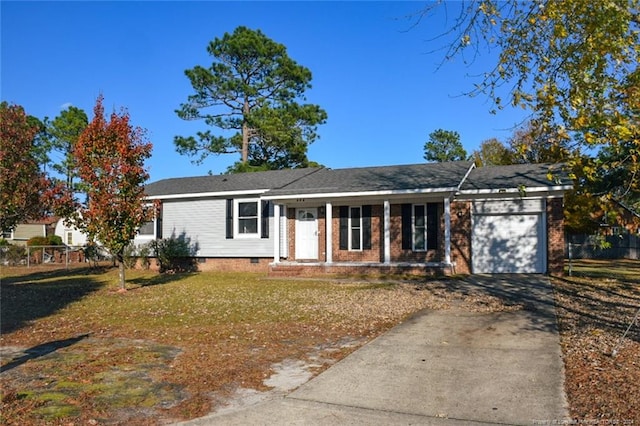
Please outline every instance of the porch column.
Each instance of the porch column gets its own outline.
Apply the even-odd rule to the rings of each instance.
[[[273,211],[273,226],[274,248],[274,263],[279,263],[280,257],[280,205],[274,202]]]
[[[383,245],[384,243],[384,263],[388,265],[391,261],[390,235],[390,204],[389,200],[384,200],[383,212],[384,218],[383,230],[384,240]]]
[[[450,202],[450,198],[446,197],[444,200],[444,224],[445,260],[445,264],[451,264],[451,219]]]
[[[327,202],[325,208],[325,241],[326,259],[326,263],[332,263],[332,203]]]

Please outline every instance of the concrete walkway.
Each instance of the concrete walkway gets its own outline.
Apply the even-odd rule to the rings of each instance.
[[[459,310],[439,311],[425,310],[369,343],[288,395],[265,401],[241,410],[203,417],[183,424],[188,425],[425,425],[457,425],[502,424],[514,425],[557,424],[568,416],[564,391],[564,376],[551,287],[546,277],[531,275],[513,276],[481,276],[470,278],[460,285],[472,291],[482,290],[501,298],[522,303],[527,307],[520,311],[493,313],[472,313]]]

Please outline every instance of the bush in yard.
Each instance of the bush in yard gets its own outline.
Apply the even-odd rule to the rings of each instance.
[[[49,244],[50,245],[64,245],[64,244],[61,237],[57,235],[51,235],[47,237]]]
[[[183,234],[177,236],[173,235],[169,238],[152,241],[151,245],[156,257],[159,266],[160,272],[182,272],[195,271],[197,268],[193,257],[198,248],[191,244],[190,239]]]
[[[85,259],[91,263],[93,267],[97,267],[98,261],[103,260],[104,257],[99,246],[92,242],[88,242],[84,249],[83,248]]]
[[[41,236],[36,236],[31,238],[27,241],[26,245],[30,247],[35,246],[44,246],[49,245],[48,242],[49,244],[47,237]]]
[[[138,259],[137,254],[137,248],[134,243],[130,243],[124,248],[122,256],[123,256],[123,262],[126,268],[129,269],[135,268]]]
[[[27,246],[50,246],[63,245],[61,237],[56,235],[45,236],[37,236],[30,238],[27,242]]]
[[[150,266],[150,257],[152,249],[150,248],[151,243],[147,244],[137,245],[131,243],[125,247],[123,254],[123,260],[126,268],[131,269],[135,268],[140,261],[140,266],[144,269],[148,270]]]
[[[151,267],[150,266],[151,244],[143,244],[145,245],[140,245],[138,248],[138,258],[140,259],[141,265],[140,265],[143,269],[147,270]]]

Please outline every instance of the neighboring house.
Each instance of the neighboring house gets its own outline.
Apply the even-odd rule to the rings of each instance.
[[[74,226],[65,224],[65,219],[59,219],[55,226],[55,235],[59,236],[62,240],[64,245],[71,246],[84,246],[87,244],[88,238],[86,234]]]
[[[64,244],[68,246],[86,246],[89,241],[88,235],[73,225],[66,224],[64,219],[59,219],[55,226],[55,235],[60,236]],[[147,243],[153,239],[162,238],[162,234],[159,232],[155,232],[155,227],[156,223],[162,223],[157,221],[153,221],[147,222],[141,226],[139,231],[134,240],[134,244],[139,245]],[[101,246],[101,242],[97,242],[97,245]]]
[[[50,217],[37,220],[29,221],[25,223],[17,224],[12,231],[4,231],[1,236],[12,244],[25,245],[30,238],[37,237],[45,237],[54,234],[55,225],[58,220],[58,217]]]
[[[313,168],[160,180],[145,187],[148,199],[161,201],[162,211],[151,228],[156,236],[183,236],[195,245],[200,269],[229,270],[256,270],[282,274],[353,273],[525,273],[562,273],[564,240],[562,202],[564,192],[572,187],[568,179],[556,184],[548,179],[549,165],[522,165],[475,168],[470,161],[340,169]]]

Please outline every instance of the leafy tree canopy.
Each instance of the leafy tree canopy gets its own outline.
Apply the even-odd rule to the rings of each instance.
[[[326,112],[316,105],[298,103],[305,100],[304,92],[311,87],[311,72],[290,58],[284,46],[271,40],[258,30],[253,30],[240,26],[231,34],[227,33],[221,38],[215,38],[206,49],[214,62],[208,68],[197,66],[184,71],[195,91],[176,112],[180,118],[187,120],[203,120],[206,125],[220,129],[220,136],[207,130],[188,137],[176,136],[174,142],[179,153],[195,157],[198,163],[211,154],[241,153],[240,162],[230,170],[269,169],[303,167],[307,165],[307,146],[318,138],[317,126],[324,123],[327,117]]]
[[[52,165],[52,169],[61,175],[65,177],[65,181],[66,187],[74,191],[78,190],[78,185],[73,181],[77,176],[75,172],[75,159],[74,154],[75,146],[81,134],[88,125],[88,119],[86,113],[81,109],[71,105],[52,121],[47,123],[46,130],[49,140],[49,149],[57,154],[62,159]]]
[[[29,117],[21,106],[1,102],[0,108],[0,230],[12,230],[18,223],[31,219],[40,219],[45,214],[48,204],[46,198],[49,187],[49,181],[39,167],[35,139],[40,129],[40,122]]]
[[[571,141],[569,135],[560,126],[549,124],[541,125],[536,121],[530,121],[525,123],[514,131],[508,142],[512,151],[514,163],[563,163],[569,161],[571,154]]]
[[[497,139],[493,138],[482,142],[478,150],[477,150],[472,153],[472,157],[477,167],[493,166],[514,164],[515,162],[514,153],[506,146]]]
[[[445,60],[470,53],[475,56],[486,50],[497,50],[499,54],[496,65],[485,72],[470,94],[487,93],[498,110],[508,104],[530,109],[540,126],[553,126],[557,121],[564,133],[573,133],[575,145],[570,151],[569,165],[580,165],[582,154],[605,148],[616,155],[601,157],[599,168],[620,170],[622,175],[603,197],[612,200],[634,202],[629,197],[640,192],[640,71],[637,64],[640,51],[640,0],[585,1],[581,0],[542,0],[533,2],[484,0],[451,3],[439,1],[428,5],[418,16],[419,20],[428,20],[438,8],[454,9],[455,18],[439,39],[446,51]],[[598,169],[585,165],[583,176],[592,181],[599,179]]]
[[[94,109],[94,117],[79,138],[74,151],[77,174],[86,185],[88,200],[86,205],[80,206],[74,219],[77,226],[86,232],[91,240],[99,241],[117,258],[120,268],[120,285],[123,290],[125,286],[123,253],[125,248],[134,238],[141,225],[153,218],[153,210],[145,205],[144,184],[149,177],[143,163],[151,154],[152,144],[146,140],[145,130],[130,125],[130,118],[127,112],[123,111],[119,114],[114,112],[106,119],[101,96],[97,99]]]
[[[437,129],[429,134],[429,139],[424,146],[424,157],[427,161],[436,162],[441,162],[466,160],[468,156],[466,151],[463,147],[460,140],[459,132],[440,129]]]

